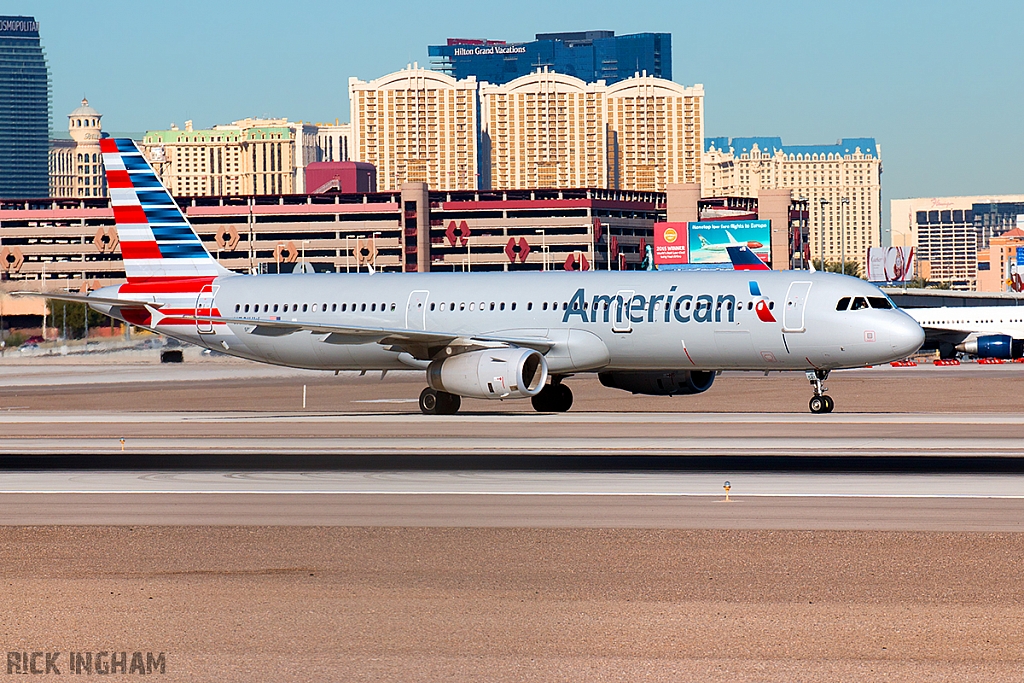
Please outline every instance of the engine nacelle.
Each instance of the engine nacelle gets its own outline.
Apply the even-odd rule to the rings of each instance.
[[[604,386],[629,391],[634,394],[657,395],[686,395],[703,393],[712,386],[716,373],[712,371],[649,371],[647,372],[607,372],[599,373],[599,379]]]
[[[1014,347],[1021,344],[1015,344],[1013,339],[1008,335],[985,335],[962,343],[956,346],[957,350],[979,358],[994,358],[1007,359],[1015,357]]]
[[[430,387],[436,390],[467,397],[493,399],[531,397],[539,393],[546,383],[548,372],[546,358],[536,350],[520,348],[496,348],[469,352],[432,362],[427,370],[427,381]]]

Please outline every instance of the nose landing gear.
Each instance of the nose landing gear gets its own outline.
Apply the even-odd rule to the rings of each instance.
[[[828,389],[823,385],[829,374],[829,370],[819,370],[807,371],[806,375],[812,386],[814,396],[810,399],[809,406],[810,411],[815,414],[830,413],[833,411],[835,405],[833,399],[824,393]]]

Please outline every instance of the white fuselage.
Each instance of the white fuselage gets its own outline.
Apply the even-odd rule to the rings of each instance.
[[[680,272],[608,271],[557,273],[304,274],[218,277],[200,309],[213,308],[217,317],[252,320],[252,325],[155,316],[149,328],[205,347],[262,362],[325,370],[423,368],[427,363],[396,347],[378,343],[355,343],[343,336],[310,331],[267,335],[253,333],[258,320],[279,320],[358,327],[417,330],[473,336],[484,334],[515,338],[542,338],[554,342],[544,354],[552,375],[604,370],[799,370],[856,367],[906,357],[920,346],[924,337],[919,325],[898,308],[836,311],[836,301],[848,296],[884,297],[880,290],[860,280],[839,275],[801,271],[726,271]],[[152,300],[166,301],[164,310],[196,310],[198,296],[194,295],[155,295]],[[100,296],[118,297],[118,287],[97,291]],[[93,303],[94,308],[108,313],[110,307]]]

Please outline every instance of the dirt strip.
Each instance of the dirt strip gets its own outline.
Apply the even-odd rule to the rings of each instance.
[[[1024,672],[1024,534],[912,532],[293,527],[0,527],[0,571],[3,577],[2,643],[8,653],[58,651],[61,676],[41,674],[35,680],[65,680],[69,653],[113,652],[127,668],[163,652],[167,671],[158,680],[279,681],[345,680],[350,681],[793,681],[876,680],[880,681],[1019,680]]]

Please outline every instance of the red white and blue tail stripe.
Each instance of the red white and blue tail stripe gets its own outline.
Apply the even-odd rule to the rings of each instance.
[[[728,246],[727,251],[730,257],[734,270],[770,270],[770,267],[758,257],[756,253],[751,250],[746,246]]]
[[[155,284],[162,281],[199,278],[210,279],[232,273],[221,266],[209,253],[179,208],[160,182],[152,168],[131,139],[107,139],[99,140],[126,274],[129,283]]]

